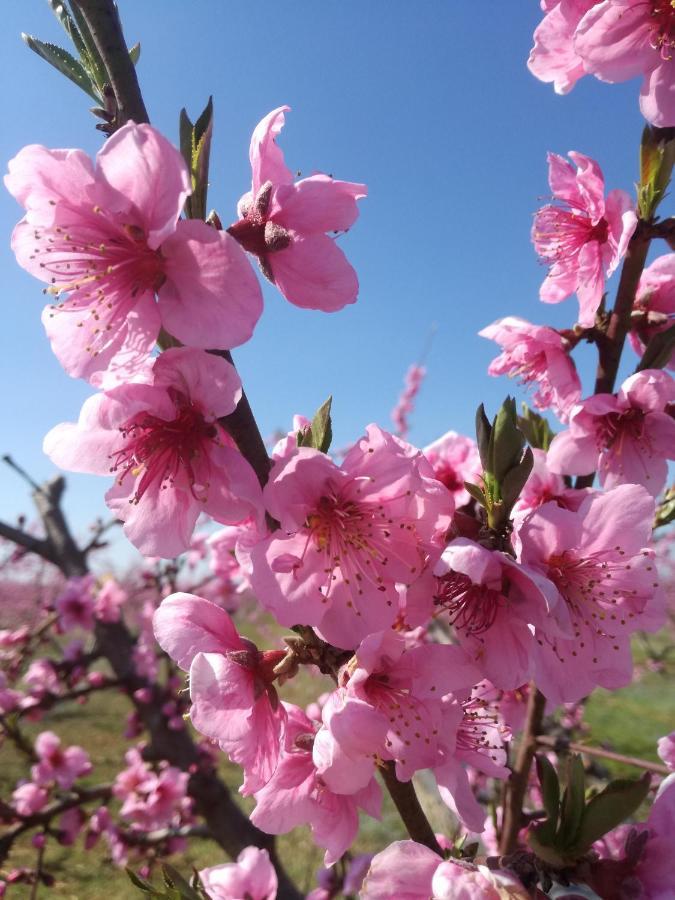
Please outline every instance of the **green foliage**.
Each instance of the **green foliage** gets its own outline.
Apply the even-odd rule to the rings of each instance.
[[[192,186],[192,195],[186,199],[185,210],[187,218],[206,219],[206,207],[210,153],[213,128],[213,98],[209,97],[208,103],[194,124],[190,119],[185,109],[181,110],[179,122],[180,142],[181,151],[190,171]]]
[[[320,451],[320,452],[327,453],[332,441],[332,425],[331,414],[332,396],[330,396],[315,413],[310,426],[306,429],[297,433],[297,441],[298,447],[311,447]]]
[[[654,528],[662,527],[675,521],[675,485],[671,485],[666,491],[664,498],[657,507]]]
[[[524,403],[522,405],[522,415],[518,417],[518,426],[525,436],[531,447],[548,451],[551,443],[555,435],[546,419],[533,411]]]
[[[498,531],[506,526],[512,509],[532,469],[534,460],[531,449],[526,446],[525,436],[519,426],[515,403],[512,397],[507,397],[491,424],[481,403],[476,413],[476,431],[478,447],[483,469],[483,488],[467,488],[473,497],[486,509],[489,526]]]
[[[108,80],[106,70],[85,19],[76,4],[71,4],[70,8],[60,0],[48,0],[49,6],[71,41],[77,57],[67,50],[57,45],[42,41],[35,37],[24,33],[22,37],[27,46],[74,83],[101,106],[105,106],[104,88]],[[130,57],[135,66],[140,56],[140,44],[136,43],[129,51]]]
[[[195,872],[190,884],[183,878],[178,871],[168,864],[162,865],[163,889],[159,889],[149,882],[136,874],[129,868],[126,869],[127,875],[134,886],[153,900],[204,900],[207,896],[200,885],[198,877]]]
[[[663,198],[669,185],[675,156],[675,140],[665,140],[664,131],[647,124],[643,132],[640,153],[640,182],[638,186],[638,211],[641,219],[648,221],[653,217],[659,204]]]
[[[574,864],[588,853],[593,843],[623,822],[637,810],[647,796],[651,777],[647,772],[638,780],[621,779],[613,780],[600,792],[586,801],[585,773],[580,755],[572,755],[567,762],[566,785],[561,797],[560,785],[557,772],[545,756],[535,758],[547,819],[532,826],[528,834],[528,843],[535,854],[550,865],[560,868]]]

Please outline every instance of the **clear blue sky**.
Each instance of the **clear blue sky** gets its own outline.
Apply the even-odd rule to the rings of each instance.
[[[271,109],[285,103],[292,107],[281,141],[290,168],[307,173],[317,169],[370,186],[357,226],[341,240],[362,284],[357,304],[332,316],[296,309],[266,285],[265,312],[252,341],[234,354],[264,435],[288,425],[294,412],[309,414],[332,392],[336,447],[353,440],[371,420],[386,426],[407,366],[419,355],[433,322],[438,325],[410,438],[421,446],[450,428],[472,434],[474,410],[482,400],[492,412],[514,384],[485,374],[496,347],[476,332],[496,318],[510,313],[553,326],[569,326],[576,316],[576,300],[554,307],[539,304],[537,291],[543,274],[528,239],[533,212],[548,193],[545,151],[581,150],[601,162],[609,186],[630,190],[637,177],[637,148],[643,123],[638,110],[638,82],[608,87],[589,77],[564,99],[530,76],[525,63],[541,9],[535,0],[475,3],[470,0],[285,0],[119,0],[128,43],[142,41],[139,76],[153,124],[176,142],[179,109],[184,106],[196,117],[211,92],[216,106],[209,203],[227,220],[233,218],[236,201],[249,186],[248,144],[253,126]],[[0,451],[12,453],[38,480],[55,471],[41,450],[43,434],[59,421],[75,419],[90,387],[67,377],[53,357],[40,323],[41,285],[17,267],[8,242],[21,210],[5,191],[0,197],[3,326],[0,330]],[[3,164],[27,143],[84,148],[93,155],[101,143],[86,96],[23,46],[20,31],[61,43],[66,39],[44,0],[3,4],[0,68],[3,118],[0,141]],[[67,509],[80,532],[94,515],[104,514],[105,479],[70,475]],[[23,484],[0,466],[0,516],[10,520],[31,507]],[[582,347],[586,392],[590,392],[591,348]]]

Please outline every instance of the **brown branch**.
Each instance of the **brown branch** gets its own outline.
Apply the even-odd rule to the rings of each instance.
[[[537,745],[550,748],[557,753],[572,751],[590,756],[609,760],[643,769],[657,774],[666,776],[672,774],[672,770],[666,766],[636,757],[626,755],[601,748],[546,735],[537,735],[536,740]]]
[[[380,765],[379,770],[382,778],[412,840],[424,845],[442,857],[442,852],[434,833],[416,795],[412,781],[402,782],[396,778],[393,762],[387,762]]]
[[[118,128],[131,120],[139,124],[150,122],[141,93],[134,64],[131,60],[123,34],[120,18],[116,5],[112,0],[70,0],[80,11],[86,22],[107,73],[109,81],[114,93],[117,107],[115,124]]]
[[[51,563],[56,564],[56,560],[53,556],[50,546],[46,540],[37,538],[16,527],[2,521],[0,521],[0,537],[7,539],[22,548],[37,555]]]
[[[531,766],[536,750],[538,734],[541,730],[546,702],[545,698],[531,682],[525,725],[510,778],[506,785],[503,818],[500,839],[500,854],[507,855],[513,853],[517,846],[518,835],[523,823],[523,804],[527,790]]]

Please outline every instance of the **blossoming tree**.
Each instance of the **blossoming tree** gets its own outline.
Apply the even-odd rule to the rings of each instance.
[[[358,299],[358,277],[335,238],[355,224],[367,187],[319,173],[295,181],[278,143],[289,107],[274,109],[254,128],[249,150],[252,178],[229,227],[206,207],[213,105],[194,123],[182,112],[180,150],[151,125],[113,0],[51,3],[80,57],[29,37],[29,46],[95,98],[105,139],[95,161],[79,150],[25,146],[10,162],[4,185],[25,211],[10,240],[18,263],[47,286],[43,324],[59,363],[94,390],[75,421],[58,425],[45,436],[44,451],[60,468],[109,478],[106,503],[128,540],[153,561],[133,584],[95,578],[87,565],[107,525],[84,547],[75,543],[61,509],[62,477],[32,489],[42,531],[0,523],[0,536],[14,545],[3,565],[30,565],[31,556],[55,568],[36,623],[0,632],[0,730],[25,760],[25,776],[0,806],[0,865],[24,834],[32,839],[36,865],[0,872],[0,892],[51,884],[46,845],[106,842],[116,864],[131,863],[129,890],[166,898],[299,898],[272,837],[306,824],[325,857],[313,898],[545,897],[555,885],[585,885],[602,898],[672,896],[675,872],[667,844],[675,813],[673,735],[659,741],[660,764],[578,743],[585,699],[598,687],[616,690],[633,679],[632,639],[664,628],[669,615],[653,533],[675,517],[667,460],[675,458],[674,267],[670,251],[646,265],[651,243],[672,247],[674,221],[657,217],[675,161],[675,8],[664,0],[545,0],[528,67],[563,94],[587,73],[609,82],[643,75],[639,107],[646,118],[637,195],[606,187],[600,164],[581,152],[548,155],[551,200],[535,214],[533,246],[548,269],[539,296],[546,304],[579,299],[569,329],[554,329],[509,314],[479,331],[501,347],[489,374],[515,376],[532,388],[533,406],[556,416],[562,429],[554,435],[546,419],[508,398],[492,419],[479,406],[475,439],[449,431],[421,450],[404,440],[425,369],[412,365],[393,417],[396,434],[370,423],[344,452],[332,450],[330,400],[310,420],[300,416],[271,451],[265,446],[230,351],[253,338],[263,305],[256,269],[297,307],[334,313]],[[90,783],[92,764],[86,747],[68,746],[49,728],[30,741],[22,726],[60,703],[108,690],[122,691],[131,703],[126,735],[145,739],[129,749],[113,783]],[[358,853],[359,815],[380,818],[384,787],[409,837],[382,847],[372,858]],[[193,836],[210,837],[233,859],[189,875],[180,855]],[[453,814],[453,833],[435,833],[416,794],[423,779]],[[251,798],[250,821],[226,790],[217,768],[222,755],[241,769],[241,795]],[[582,340],[598,347],[596,384],[584,387],[571,354]],[[636,767],[638,778],[604,781],[583,761],[606,756]],[[616,384],[626,337],[637,355],[634,375]],[[605,279],[616,270],[621,274],[611,310]],[[310,703],[290,702],[298,683],[311,686]],[[155,863],[173,854],[173,863],[152,881]],[[207,555],[210,572],[202,578],[194,561]],[[207,536],[198,524],[208,519],[219,526]],[[253,634],[246,613],[266,622]],[[89,639],[66,642],[76,628]]]

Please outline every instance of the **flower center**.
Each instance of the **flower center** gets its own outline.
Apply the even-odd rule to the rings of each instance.
[[[671,60],[675,43],[675,0],[652,0],[652,10],[651,14],[652,20],[650,39],[651,46],[658,51],[664,61]]]
[[[649,449],[649,441],[644,429],[645,413],[641,410],[634,407],[623,412],[610,413],[603,417],[598,424],[597,435],[598,446],[599,450],[614,448],[615,452],[621,452],[623,441],[627,439],[643,444]]]
[[[273,188],[272,182],[267,181],[259,190],[254,200],[245,211],[243,217],[227,229],[228,233],[235,238],[246,251],[258,257],[268,278],[267,270],[269,266],[266,262],[267,255],[284,249],[290,245],[292,239],[290,233],[286,229],[269,219],[267,215]]]
[[[473,582],[467,575],[456,572],[451,572],[437,579],[437,587],[434,597],[435,603],[445,609],[449,614],[451,624],[468,635],[476,636],[487,631],[493,625],[498,613],[500,605],[503,601],[503,595],[499,592]]]
[[[433,467],[435,476],[446,488],[452,492],[458,491],[464,488],[464,482],[457,471],[445,460],[439,460]]]
[[[168,392],[176,406],[176,417],[172,420],[165,420],[147,413],[140,413],[120,428],[123,444],[109,456],[112,461],[111,472],[120,473],[118,479],[120,485],[130,472],[134,477],[140,476],[130,501],[136,504],[152,485],[157,491],[173,487],[177,478],[186,479],[190,491],[195,499],[205,501],[209,485],[197,477],[197,463],[205,459],[208,444],[218,440],[218,430],[216,424],[206,421],[201,411],[184,395],[171,387]]]
[[[535,219],[534,239],[538,255],[548,263],[569,259],[576,256],[585,244],[591,242],[605,243],[608,239],[609,229],[607,221],[603,216],[595,225],[585,212],[577,212],[557,206],[549,205],[538,212]]]

